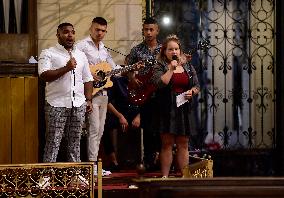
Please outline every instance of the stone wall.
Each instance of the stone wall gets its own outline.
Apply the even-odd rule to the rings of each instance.
[[[92,19],[97,16],[104,17],[108,22],[108,31],[104,41],[105,45],[122,53],[123,54],[127,54],[133,46],[140,42],[142,38],[142,0],[63,0],[37,0],[38,40],[38,54],[40,54],[41,50],[52,46],[57,43],[56,32],[57,27],[60,23],[69,22],[73,24],[75,28],[77,41],[83,38],[89,34],[89,29]],[[112,55],[117,64],[123,64],[124,56],[118,53],[112,52]]]

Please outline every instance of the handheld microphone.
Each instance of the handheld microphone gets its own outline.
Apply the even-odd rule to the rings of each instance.
[[[72,52],[71,51],[72,49],[68,51],[70,58],[70,59],[73,58]],[[73,68],[72,73],[75,74],[75,70]]]
[[[178,60],[178,56],[177,55],[173,55],[172,58],[172,60]]]
[[[76,83],[75,76],[75,69],[72,69],[72,73],[74,77],[74,87],[76,84],[75,81]],[[70,56],[70,59],[74,57],[73,56],[71,50],[68,51],[68,52]],[[74,90],[73,92],[73,96],[75,96]]]
[[[172,61],[175,61],[173,60],[178,61],[178,56],[177,55],[173,55],[172,57]],[[176,65],[174,68],[175,71],[176,67]]]

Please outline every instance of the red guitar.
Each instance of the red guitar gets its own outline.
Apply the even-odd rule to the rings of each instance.
[[[129,85],[128,87],[129,101],[134,104],[139,106],[145,103],[151,96],[156,89],[156,87],[151,81],[151,79],[153,75],[153,67],[149,67],[147,68],[142,68],[146,70],[144,71],[143,69],[143,74],[140,70],[138,74],[135,75],[135,76],[141,83],[141,85],[137,87],[130,84]]]
[[[140,70],[138,74],[135,74],[135,78],[137,78],[141,83],[142,84],[137,87],[137,86],[130,83],[129,83],[128,87],[128,91],[129,101],[134,104],[139,106],[145,103],[145,102],[152,94],[156,89],[155,85],[151,82],[150,81],[150,80],[153,75],[153,69],[152,65],[150,66],[145,67],[141,70]]]
[[[132,103],[139,106],[145,103],[151,96],[156,89],[155,85],[152,83],[150,79],[152,78],[153,74],[153,64],[149,65],[145,64],[145,68],[144,66],[140,71],[139,69],[139,73],[135,75],[135,79],[136,77],[142,83],[139,87],[129,84],[128,88],[129,100]],[[190,56],[195,52],[198,50],[207,50],[209,47],[209,40],[203,40],[205,41],[200,41],[196,48],[194,48],[186,55]]]

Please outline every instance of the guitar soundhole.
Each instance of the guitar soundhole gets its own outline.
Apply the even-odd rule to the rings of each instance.
[[[100,80],[96,82],[93,82],[93,87],[95,88],[99,88],[105,85],[107,81],[106,77],[106,73],[103,71],[99,71],[97,72],[97,76],[98,76]]]

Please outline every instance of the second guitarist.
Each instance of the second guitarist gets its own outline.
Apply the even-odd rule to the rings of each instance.
[[[159,163],[157,160],[160,149],[160,139],[159,135],[152,130],[152,112],[155,108],[155,99],[153,94],[147,101],[140,106],[141,118],[141,127],[143,128],[144,152],[144,160],[146,171],[150,169],[156,168]],[[131,64],[148,59],[155,59],[157,54],[160,52],[161,46],[160,42],[156,39],[159,33],[159,27],[157,21],[153,18],[148,18],[144,20],[143,25],[142,32],[143,30],[144,41],[132,48],[128,58],[127,64]],[[153,68],[146,65],[140,70],[139,70],[137,74],[133,73],[129,86],[136,87],[143,86],[142,82],[145,76],[145,82],[148,82],[152,75]]]
[[[77,47],[85,53],[88,59],[90,65],[95,65],[102,62],[108,62],[112,67],[112,69],[117,69],[121,66],[116,66],[110,54],[105,47],[102,41],[107,33],[107,22],[104,18],[100,17],[95,17],[92,22],[90,29],[90,36],[78,42]],[[88,160],[97,163],[100,142],[103,134],[106,116],[108,100],[107,91],[103,89],[95,94],[92,99],[93,111],[88,116],[89,123],[88,132],[88,140],[87,144],[88,150]],[[104,170],[102,171],[103,176],[110,175],[112,172]],[[94,170],[94,174],[97,175],[97,167],[95,164]],[[94,76],[94,81],[99,80],[97,76]]]

